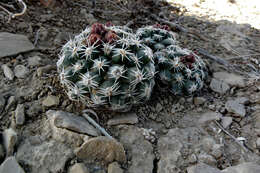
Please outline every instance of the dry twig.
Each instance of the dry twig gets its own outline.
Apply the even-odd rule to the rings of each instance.
[[[22,1],[24,0],[15,0],[20,4],[22,4],[23,8],[22,12],[18,13],[13,13],[11,12],[2,5],[0,5],[0,9],[1,9],[7,13],[9,17],[7,22],[8,24],[11,20],[12,19],[14,18],[22,15],[26,12],[27,8],[26,4]]]

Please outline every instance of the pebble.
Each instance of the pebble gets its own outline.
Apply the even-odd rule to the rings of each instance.
[[[221,120],[221,124],[225,129],[229,127],[231,125],[232,121],[232,117],[222,117]]]
[[[23,104],[18,104],[16,109],[15,112],[15,116],[16,124],[19,125],[23,125],[25,121],[25,115],[24,111],[25,109]]]
[[[199,163],[199,164],[192,166],[188,167],[187,169],[187,173],[221,173],[221,171],[215,168],[203,163]]]
[[[114,161],[117,161],[122,163],[126,161],[126,157],[123,145],[115,140],[104,136],[98,136],[100,137],[95,137],[90,139],[84,143],[83,142],[82,146],[75,150],[75,155],[80,159],[88,160],[89,161],[93,161],[98,160],[103,162],[106,164],[110,163]]]
[[[246,113],[245,107],[242,103],[241,105],[238,100],[230,100],[226,102],[225,107],[226,108],[228,112],[233,113],[234,113],[234,116],[245,117]]]
[[[28,68],[23,65],[17,65],[14,69],[15,76],[18,78],[22,78],[22,79],[26,78],[29,73],[30,72]]]
[[[138,122],[138,118],[136,114],[134,113],[123,113],[125,114],[121,114],[108,120],[107,124],[110,126],[122,124],[137,124]]]
[[[159,103],[157,103],[156,107],[156,111],[159,112],[161,112],[163,110],[163,106]]]
[[[13,154],[15,145],[16,145],[18,138],[17,133],[11,128],[4,130],[3,135],[2,133],[3,138],[3,142],[7,157],[8,156],[14,155]]]
[[[82,163],[77,163],[75,164],[69,168],[69,169],[68,173],[89,173],[89,171],[87,167]]]
[[[4,97],[0,94],[0,112],[1,114],[4,109],[6,101]]]
[[[223,145],[219,144],[214,144],[212,148],[212,150],[211,155],[212,155],[217,159],[219,159],[222,155],[224,150]]]
[[[198,158],[199,162],[202,162],[212,166],[216,166],[217,162],[215,158],[214,157],[210,155],[205,153],[200,153],[202,154],[199,154]]]
[[[43,100],[42,105],[47,107],[58,106],[59,104],[59,98],[57,96],[49,95]]]
[[[0,173],[25,173],[21,166],[18,163],[15,158],[16,157],[8,157],[2,164],[0,167]]]
[[[54,65],[45,65],[47,66],[39,67],[37,70],[37,75],[38,77],[42,77],[43,73],[47,73],[51,71],[52,70],[56,70],[56,66]]]
[[[193,100],[194,104],[197,105],[201,105],[203,104],[208,100],[202,97],[195,97]]]
[[[107,173],[123,173],[123,171],[120,167],[120,165],[116,162],[112,162],[114,163],[109,164]]]
[[[214,111],[211,111],[207,112],[201,115],[201,116],[198,121],[200,124],[208,123],[208,122],[216,120],[220,120],[222,116],[220,113],[212,112]]]
[[[16,104],[16,100],[15,96],[10,96],[8,100],[7,105],[5,109],[5,110],[9,110],[11,108]]]
[[[189,163],[193,164],[197,162],[197,158],[195,154],[191,154],[188,159],[189,161]]]
[[[37,56],[29,57],[28,60],[28,66],[29,66],[33,67],[42,65],[42,58],[40,56],[36,55]]]
[[[211,80],[210,87],[213,91],[218,93],[221,94],[225,94],[230,90],[230,86],[226,83],[222,81],[218,80],[214,78]]]
[[[5,64],[1,66],[5,76],[8,80],[13,80],[14,78],[14,74],[12,70]]]

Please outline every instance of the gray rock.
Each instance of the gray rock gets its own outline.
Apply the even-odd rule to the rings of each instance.
[[[16,100],[15,96],[10,96],[8,100],[7,104],[5,108],[5,110],[9,110],[11,108],[16,104]]]
[[[14,74],[12,70],[5,64],[1,66],[2,69],[6,78],[9,80],[13,80],[14,78]]]
[[[74,164],[71,168],[70,166],[68,173],[89,173],[89,171],[87,167],[82,163],[78,163]]]
[[[210,87],[214,92],[220,93],[218,94],[223,94],[227,93],[230,89],[230,86],[226,83],[222,81],[218,80],[214,78],[211,80]]]
[[[50,107],[59,105],[59,98],[57,96],[49,95],[43,100],[42,104],[43,106]]]
[[[128,169],[128,173],[149,173],[153,171],[153,162],[155,157],[153,153],[153,147],[151,143],[146,140],[145,140],[142,129],[139,128],[134,126],[123,126],[119,127],[119,140],[125,147],[131,157],[131,164]]]
[[[190,161],[188,162],[192,164],[197,162],[197,158],[195,154],[191,154],[188,159]]]
[[[207,152],[210,152],[215,144],[216,144],[216,141],[211,137],[206,137],[202,139],[202,145],[203,149]]]
[[[87,23],[91,25],[92,24],[97,22],[97,20],[91,13],[87,13],[89,12],[85,9],[81,9],[80,12],[81,15],[86,19]]]
[[[20,53],[30,51],[34,49],[34,47],[32,43],[30,42],[26,36],[17,34],[13,34],[5,32],[1,32],[0,35],[0,58],[8,56],[16,55]]]
[[[247,163],[243,163],[236,166],[229,167],[221,171],[221,173],[259,173],[260,171],[260,165],[256,164],[257,163],[248,162]]]
[[[56,127],[61,128],[67,129],[75,132],[89,135],[94,136],[98,136],[99,134],[96,128],[95,128],[91,125],[90,125],[86,119],[80,116],[71,113],[60,111],[56,111],[50,110],[46,113],[48,117],[48,118],[52,118]]]
[[[25,109],[23,104],[18,104],[16,109],[15,112],[15,116],[16,124],[19,125],[23,125],[25,121],[25,116],[24,111]]]
[[[260,137],[258,137],[256,141],[256,144],[257,148],[260,148]]]
[[[31,173],[36,173],[63,172],[65,165],[65,164],[69,159],[73,157],[73,154],[70,148],[69,148],[65,145],[64,144],[53,141],[46,141],[39,144],[33,145],[35,144],[31,144],[29,140],[26,140],[23,144],[19,145],[19,147],[17,151],[16,159],[20,162],[21,162],[25,164],[31,169]]]
[[[217,162],[215,158],[212,156],[206,153],[200,153],[198,156],[199,163],[200,162],[202,162],[212,166],[217,166]]]
[[[21,166],[18,164],[15,158],[16,157],[8,157],[3,163],[0,167],[0,173],[25,173]]]
[[[222,116],[220,113],[215,113],[217,112],[208,111],[210,112],[207,112],[201,115],[201,116],[198,121],[200,125],[201,124],[204,124],[208,122],[216,120],[220,120]]]
[[[187,172],[190,173],[221,173],[221,171],[213,167],[207,165],[203,163],[200,163],[198,164],[187,168]]]
[[[115,140],[104,136],[99,136],[101,137],[95,137],[90,139],[84,143],[83,143],[81,147],[74,151],[76,155],[79,159],[83,159],[89,161],[93,161],[97,160],[101,161],[106,164],[115,161],[121,162],[122,163],[126,161],[126,157],[124,149],[121,143],[120,143]]]
[[[223,81],[232,87],[234,86],[241,87],[245,87],[246,83],[245,85],[245,81],[244,77],[234,74],[226,72],[217,72],[213,74],[213,76],[214,78],[219,80],[222,81]]]
[[[203,104],[208,100],[202,97],[195,97],[193,100],[194,104],[197,105],[201,105]]]
[[[1,143],[0,145],[0,162],[3,158],[4,160],[5,154],[4,149]]]
[[[136,114],[134,113],[123,113],[125,114],[121,114],[115,117],[114,117],[107,122],[108,125],[110,126],[122,124],[134,124],[138,123],[138,118]]]
[[[3,142],[7,157],[8,156],[14,155],[13,154],[15,145],[16,145],[18,139],[17,134],[12,128],[11,128],[4,130],[4,132],[2,134],[3,138]]]
[[[120,165],[116,162],[112,162],[114,163],[109,164],[108,169],[108,173],[123,173],[123,171],[120,167]]]
[[[6,101],[4,97],[0,94],[0,114],[4,109]]]
[[[223,154],[224,150],[224,146],[220,144],[216,144],[214,145],[213,145],[211,153],[212,157],[213,156],[217,159],[221,157]]]
[[[156,111],[159,112],[163,110],[163,106],[159,103],[157,103],[156,107]]]
[[[246,105],[250,103],[250,100],[246,97],[239,97],[235,99],[235,101],[241,104]]]
[[[225,129],[229,127],[231,125],[232,121],[232,117],[222,117],[221,120],[221,124]]]
[[[245,117],[246,113],[245,107],[242,103],[241,105],[237,100],[230,100],[226,102],[225,107],[226,108],[228,112],[233,113],[234,113],[235,116],[244,117]]]
[[[35,100],[37,101],[30,102],[29,108],[30,109],[26,110],[26,114],[30,117],[31,117],[35,116],[42,112],[43,108],[42,110],[41,102],[39,100]]]
[[[36,55],[37,56],[29,57],[28,60],[28,65],[33,67],[42,65],[42,58],[40,56]]]
[[[23,65],[17,65],[14,69],[15,76],[18,78],[22,78],[22,79],[26,78],[29,73],[30,72],[28,68]]]

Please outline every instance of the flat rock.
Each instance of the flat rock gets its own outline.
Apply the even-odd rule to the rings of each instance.
[[[245,87],[246,84],[245,81],[244,77],[231,73],[225,72],[215,72],[214,74],[213,72],[213,77],[218,80],[223,81],[229,85],[233,87],[234,86],[241,87]]]
[[[101,161],[106,164],[110,163],[114,161],[117,161],[122,163],[126,161],[126,157],[123,145],[115,140],[104,136],[99,136],[101,137],[95,137],[90,139],[84,143],[83,143],[81,147],[74,151],[76,155],[79,159],[83,159],[89,161],[93,161],[97,160]]]
[[[244,105],[242,104],[238,102],[240,101],[234,100],[230,100],[226,102],[225,107],[226,108],[228,112],[232,113],[236,116],[243,117],[245,117],[246,113],[246,110]]]
[[[69,148],[65,145],[52,140],[53,141],[43,141],[39,143],[33,143],[29,141],[31,140],[26,140],[23,144],[19,145],[19,147],[17,150],[16,158],[18,161],[23,163],[29,167],[31,171],[30,173],[38,173],[63,172],[66,162],[73,157],[73,153],[70,148]]]
[[[22,79],[26,78],[29,73],[30,72],[28,68],[23,65],[17,65],[16,67],[15,65],[14,72],[15,76],[18,78],[22,78]]]
[[[243,163],[236,166],[229,167],[221,171],[221,173],[259,173],[260,171],[260,165],[256,164],[257,163],[248,162],[247,163]]]
[[[6,101],[4,97],[0,94],[0,114],[4,109]]]
[[[1,32],[0,35],[0,58],[8,56],[17,55],[17,54],[33,50],[34,48],[33,44],[30,42],[26,36],[18,34],[14,34],[5,32]]]
[[[59,105],[59,98],[57,96],[49,95],[48,94],[47,98],[44,99],[42,103],[42,105],[48,107],[55,106]]]
[[[87,167],[82,163],[77,163],[75,164],[69,168],[69,169],[68,173],[89,173],[89,171]]]
[[[23,125],[25,121],[25,112],[24,114],[25,109],[23,104],[18,104],[16,109],[15,112],[15,116],[16,124],[19,125]]]
[[[14,155],[13,154],[14,150],[14,146],[16,145],[18,139],[17,134],[12,128],[11,128],[4,130],[4,132],[2,134],[3,138],[3,142],[7,157],[8,156]]]
[[[16,157],[8,157],[2,164],[0,167],[0,173],[25,173],[21,166],[18,164],[15,158]]]
[[[187,172],[190,173],[221,173],[221,171],[215,168],[210,166],[203,163],[200,163],[198,164],[187,168]]]
[[[9,110],[11,108],[15,106],[16,102],[16,97],[14,96],[10,96],[8,99],[7,104],[5,108],[5,110]]]
[[[80,116],[70,113],[62,111],[56,111],[50,110],[45,114],[49,117],[47,118],[52,118],[55,126],[59,128],[63,128],[69,130],[79,133],[85,134],[93,136],[98,136],[99,134],[96,128],[95,128],[91,125],[90,125],[86,119]]]
[[[129,126],[124,125],[120,127],[119,128],[119,140],[124,146],[128,152],[129,155],[131,155],[131,164],[130,164],[128,169],[128,173],[149,173],[153,172],[153,162],[155,157],[153,152],[153,148],[152,144],[145,139],[143,132],[143,130],[137,127],[133,126]]]
[[[217,113],[212,111],[208,111],[208,112],[202,114],[198,121],[201,125],[202,124],[212,121],[216,120],[220,120],[222,116],[220,113]]]
[[[214,78],[211,80],[210,87],[213,91],[218,93],[220,94],[224,94],[230,90],[230,86],[226,83],[220,80]]]
[[[108,120],[107,124],[110,126],[122,124],[134,124],[138,123],[138,118],[136,114],[134,113],[124,113],[126,114],[121,114],[117,116],[112,118],[113,119]]]
[[[225,128],[227,128],[231,125],[232,121],[232,117],[222,117],[221,120],[221,125]]]
[[[12,70],[9,68],[11,67],[9,67],[5,64],[1,66],[2,69],[6,78],[9,80],[13,80],[14,78],[14,74]]]
[[[123,171],[120,167],[120,165],[116,162],[112,162],[114,163],[109,164],[108,169],[108,173],[123,173]]]
[[[28,60],[28,65],[33,67],[38,66],[40,66],[42,63],[42,58],[40,56],[36,55],[37,56],[29,57]]]

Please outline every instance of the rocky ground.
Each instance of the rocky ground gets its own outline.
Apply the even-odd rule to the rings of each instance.
[[[256,19],[260,14],[256,12],[224,15],[213,7],[204,5],[216,1],[197,1],[190,5],[184,1],[172,0],[168,3],[160,1],[154,3],[150,0],[140,1],[123,1],[124,5],[120,4],[116,1],[98,0],[94,9],[90,1],[77,0],[79,1],[57,1],[55,6],[45,7],[37,1],[31,1],[27,3],[28,7],[27,13],[6,23],[5,14],[0,11],[0,127],[1,134],[0,143],[0,173],[107,173],[229,173],[260,173],[260,84],[259,77],[260,63],[260,37],[259,24]],[[101,22],[110,21],[119,25],[127,25],[134,29],[140,26],[152,24],[158,22],[149,14],[154,14],[160,18],[177,24],[189,32],[185,32],[177,28],[172,28],[176,33],[181,46],[194,50],[199,48],[202,58],[208,63],[211,74],[202,91],[193,96],[185,97],[175,97],[156,88],[150,102],[134,107],[129,113],[118,113],[96,110],[98,117],[92,116],[114,139],[103,137],[100,132],[81,116],[83,111],[86,107],[82,104],[70,101],[64,93],[57,78],[56,63],[61,46],[71,37],[80,32],[87,26],[97,21]],[[223,1],[224,6],[235,6],[239,9],[250,4],[245,4],[239,1]],[[205,56],[205,50],[212,56]]]

